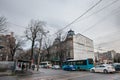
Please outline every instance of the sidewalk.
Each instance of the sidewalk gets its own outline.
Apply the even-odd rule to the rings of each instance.
[[[27,71],[19,71],[15,72],[15,75],[18,76],[24,76],[36,74],[42,73],[40,71],[28,69]]]
[[[28,69],[30,70],[24,71],[17,71],[14,73],[13,74],[11,70],[9,70],[5,72],[0,72],[0,77],[5,76],[25,76],[34,74],[38,74],[42,72],[35,70]]]

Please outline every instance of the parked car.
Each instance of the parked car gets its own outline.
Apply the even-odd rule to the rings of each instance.
[[[113,65],[116,71],[120,71],[120,63],[114,63],[111,65]]]
[[[106,65],[103,64],[101,65],[97,65],[89,70],[91,71],[89,72],[105,72],[103,73],[115,72],[115,68],[111,65],[104,64]]]
[[[44,68],[51,68],[52,66],[51,62],[47,61],[43,62],[41,62],[39,66],[39,67]]]
[[[58,65],[54,65],[53,64],[52,69],[60,69],[60,66]]]
[[[77,69],[72,65],[67,65],[62,68],[64,70],[73,71]]]

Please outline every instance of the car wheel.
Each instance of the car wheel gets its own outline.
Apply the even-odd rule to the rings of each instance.
[[[105,69],[103,72],[104,72],[105,74],[109,72]]]
[[[92,69],[91,72],[94,73],[95,71],[96,70]]]

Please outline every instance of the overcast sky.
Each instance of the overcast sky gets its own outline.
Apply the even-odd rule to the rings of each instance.
[[[64,27],[75,19],[81,15],[88,9],[100,0],[0,0],[0,15],[5,16],[8,20],[8,26],[10,30],[11,31],[15,32],[16,35],[21,35],[21,37],[24,33],[25,27],[27,26],[31,19],[38,19],[46,22],[47,24],[47,28],[50,32],[51,34],[55,33],[58,29],[60,29]],[[99,4],[89,12],[73,24],[65,29],[64,30],[63,32],[65,32],[71,29],[75,31],[75,33],[80,33],[88,37],[94,41],[95,48],[101,47],[101,49],[106,50],[111,50],[113,49],[117,51],[118,52],[120,52],[120,1],[118,0],[101,0],[103,1]],[[114,2],[114,4],[110,4],[113,2]]]

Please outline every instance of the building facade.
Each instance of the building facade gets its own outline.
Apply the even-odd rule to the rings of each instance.
[[[13,37],[13,32],[10,33],[12,34],[6,35],[0,35],[0,46],[4,47],[1,49],[0,50],[0,59],[1,61],[10,60],[12,59],[11,51],[11,47],[12,49],[14,45],[15,47],[15,42],[16,40],[14,36]]]
[[[84,59],[89,58],[96,59],[94,57],[94,53],[93,40],[90,39],[80,34],[77,34],[73,36],[73,49],[74,59]]]
[[[69,59],[76,59],[74,60],[82,59],[91,58],[95,59],[94,57],[94,53],[93,40],[90,39],[80,34],[75,34],[74,31],[70,30],[69,30],[67,34],[66,39],[62,41],[60,41],[60,38],[56,38],[51,47],[49,47],[49,58],[50,61],[65,61]],[[48,54],[47,52],[48,52],[47,50],[46,52],[46,53],[43,54]],[[47,56],[46,59],[48,58]]]
[[[96,55],[96,59],[98,63],[110,63],[114,62],[114,60],[116,57],[116,52],[114,50],[110,50],[112,51],[109,51],[101,53],[97,52],[95,53]]]

